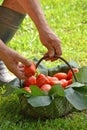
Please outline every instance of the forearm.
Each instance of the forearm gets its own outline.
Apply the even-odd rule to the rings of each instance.
[[[38,30],[40,31],[40,29],[48,26],[47,22],[44,16],[44,14],[41,8],[41,6],[39,2],[39,0],[17,0],[22,7],[23,7],[25,11],[31,18],[35,24]]]
[[[7,47],[0,39],[0,59],[3,60],[7,51]]]

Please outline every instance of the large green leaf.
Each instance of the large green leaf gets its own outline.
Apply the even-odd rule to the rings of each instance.
[[[84,95],[87,95],[87,84],[79,83],[80,82],[76,82],[72,83],[72,84],[68,86],[68,88],[72,87],[73,89],[79,92]]]
[[[87,66],[84,66],[80,68],[78,73],[76,73],[76,75],[78,79],[78,81],[83,83],[87,83]]]
[[[44,96],[46,94],[37,86],[34,85],[30,86],[32,96]]]
[[[81,110],[82,110],[87,108],[87,96],[84,95],[80,93],[72,88],[69,88],[65,90],[65,94],[67,99],[76,109]]]
[[[65,96],[64,90],[61,85],[57,84],[58,85],[54,85],[49,92],[49,95],[58,96]]]
[[[79,88],[76,87],[73,89],[84,95],[87,96],[87,85],[84,86]]]
[[[69,88],[71,87],[76,88],[74,87],[79,88],[85,86],[85,84],[77,82],[76,82],[72,83],[73,84],[66,86]]]
[[[52,102],[52,98],[49,96],[32,96],[29,98],[27,98],[28,103],[32,105],[30,106],[36,107],[47,106]]]

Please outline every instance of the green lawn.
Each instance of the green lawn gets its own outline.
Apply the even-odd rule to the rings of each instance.
[[[79,66],[86,66],[87,62],[87,37],[86,39],[87,33],[87,0],[51,0],[41,1],[41,4],[47,20],[50,26],[54,32],[58,35],[62,42],[62,48],[63,52],[62,57],[63,57],[68,61],[72,61],[72,60],[77,62]],[[0,130],[87,130],[87,112],[75,112],[63,118],[41,121],[43,120],[35,120],[28,118],[24,118],[21,112],[19,111],[21,110],[19,101],[17,96],[16,95],[12,95],[8,97],[3,99],[0,95]],[[19,53],[27,58],[33,59],[34,57],[41,58],[46,51],[46,48],[42,46],[42,45],[39,39],[37,29],[36,29],[34,24],[28,16],[27,15],[21,26],[17,32],[14,37],[9,43],[8,45]],[[48,67],[52,66],[56,66],[54,65],[58,63],[61,61],[57,61],[49,64],[49,62],[45,62]],[[1,4],[1,0],[0,0],[0,2]]]

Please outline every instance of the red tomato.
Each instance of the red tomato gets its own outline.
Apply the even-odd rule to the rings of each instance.
[[[37,79],[44,77],[45,77],[45,75],[40,73],[37,77]]]
[[[66,79],[62,79],[61,81],[60,79],[60,83],[64,89],[68,84],[68,81]]]
[[[35,85],[36,83],[36,77],[32,76],[30,77],[24,81],[24,86],[26,86]]]
[[[49,79],[44,75],[45,76],[38,78],[37,76],[36,82],[37,86],[41,87],[41,86],[45,84],[49,84]]]
[[[70,79],[72,79],[73,75],[72,71],[70,70],[69,69],[67,76],[68,81]],[[79,72],[79,69],[77,68],[73,68],[73,70],[75,73]]]
[[[34,63],[34,62],[31,61],[31,65],[29,66],[25,66],[24,68],[25,74],[28,78],[29,77],[33,75],[35,75],[36,71],[36,67]]]
[[[68,85],[72,84],[72,79],[68,79],[70,80],[66,80],[68,81]]]
[[[59,84],[59,82],[58,78],[54,77],[47,76],[48,80],[49,78],[49,83],[50,85]]]
[[[31,91],[29,87],[24,87],[23,89],[31,93]]]
[[[48,92],[51,88],[51,85],[47,84],[45,84],[41,86],[41,90],[44,90]]]
[[[54,77],[56,77],[60,80],[63,79],[67,79],[67,74],[62,72],[60,72],[55,74],[54,73]]]

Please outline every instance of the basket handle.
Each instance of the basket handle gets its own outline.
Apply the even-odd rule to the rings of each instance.
[[[66,63],[72,72],[73,76],[75,80],[75,82],[78,82],[78,80],[76,76],[74,71],[73,70],[71,66],[63,57],[56,55],[53,57],[56,58],[60,59]],[[41,61],[46,59],[50,57],[47,55],[43,57],[37,62],[36,67],[37,69],[38,65],[42,62]]]

